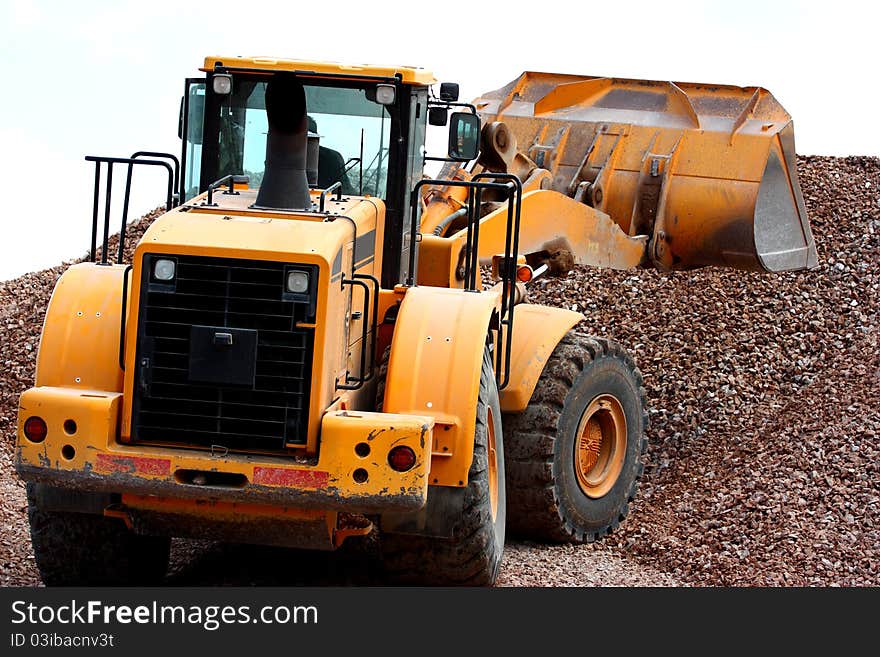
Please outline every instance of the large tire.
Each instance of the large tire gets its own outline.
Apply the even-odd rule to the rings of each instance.
[[[123,521],[94,514],[44,510],[41,506],[33,484],[27,484],[27,490],[30,531],[36,563],[45,586],[148,586],[160,583],[168,568],[170,547],[170,538],[138,535],[128,530]]]
[[[556,542],[594,541],[615,530],[626,516],[643,472],[643,456],[647,448],[646,432],[648,421],[646,397],[641,374],[628,354],[615,342],[586,335],[573,329],[559,343],[546,364],[529,405],[522,413],[505,415],[504,420],[507,455],[507,481],[509,506],[508,525],[511,532],[523,537]]]
[[[473,459],[469,470],[461,521],[450,538],[389,534],[383,534],[380,538],[383,561],[387,574],[396,581],[426,585],[459,586],[481,586],[494,584],[503,555],[506,521],[505,466],[499,397],[488,349],[483,360],[477,409]],[[494,442],[494,459],[491,447]]]

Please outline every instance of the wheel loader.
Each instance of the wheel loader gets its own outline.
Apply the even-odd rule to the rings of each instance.
[[[88,156],[96,169],[90,257],[60,276],[46,314],[33,386],[20,399],[15,467],[27,485],[32,540],[37,566],[46,585],[159,583],[168,565],[170,536],[329,550],[370,535],[392,582],[491,585],[499,572],[506,530],[540,541],[591,542],[615,530],[627,514],[643,469],[648,419],[642,376],[623,346],[590,332],[579,312],[528,303],[528,284],[539,275],[559,275],[577,266],[676,270],[712,266],[774,272],[814,267],[816,253],[797,178],[792,119],[765,89],[528,72],[471,103],[458,101],[458,87],[418,68],[214,56],[205,58],[202,77],[186,79],[179,120],[180,156],[144,150],[126,157]],[[132,175],[148,166],[166,173],[166,212],[151,224],[125,263],[125,235]],[[126,181],[118,244],[110,240],[113,170]],[[449,131],[446,155],[425,152],[428,126]]]

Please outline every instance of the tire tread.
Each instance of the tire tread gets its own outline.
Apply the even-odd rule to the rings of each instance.
[[[587,530],[578,529],[569,517],[557,494],[553,468],[554,454],[560,420],[569,400],[569,394],[579,377],[594,363],[607,358],[619,359],[632,374],[636,382],[642,414],[641,444],[638,453],[640,459],[647,449],[646,431],[648,427],[647,398],[642,375],[630,355],[615,341],[589,335],[576,327],[561,340],[548,360],[527,408],[521,413],[504,415],[505,445],[508,454],[507,469],[508,530],[521,536],[554,542],[593,542],[616,530],[628,513],[644,469],[640,460],[635,478],[617,517],[605,525]]]

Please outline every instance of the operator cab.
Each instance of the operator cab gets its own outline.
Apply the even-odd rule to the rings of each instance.
[[[424,164],[426,159],[424,146],[429,107],[435,125],[436,99],[429,98],[429,86],[436,81],[429,72],[412,68],[353,67],[286,60],[208,57],[205,62],[206,79],[188,79],[181,114],[180,134],[183,139],[182,168],[179,195],[183,202],[189,201],[225,178],[233,190],[233,176],[252,190],[260,188],[258,201],[248,207],[254,210],[270,209],[295,213],[329,211],[319,201],[329,189],[336,196],[380,197],[386,204],[386,216],[382,284],[390,288],[408,274],[411,190],[422,177]],[[296,129],[278,125],[279,118],[272,116],[272,88],[286,87],[279,109],[284,121],[301,109],[291,99],[291,88],[301,89],[305,104],[304,117],[295,115]],[[450,144],[456,144],[455,161],[476,158],[477,139],[470,139],[469,149],[460,150],[461,134],[450,135]],[[243,209],[242,200],[214,195],[212,200],[221,206],[226,199],[237,213]],[[478,136],[478,118],[469,114],[468,134]],[[442,85],[446,102],[453,101],[447,90],[456,85]]]
[[[344,87],[326,85],[329,80],[303,79],[301,86],[305,94],[306,120],[309,139],[319,143],[316,177],[311,182],[313,187],[325,188],[342,181],[344,193],[385,197],[388,181],[389,147],[392,130],[392,112],[399,114],[400,107],[392,108],[370,99],[368,92],[375,90],[376,84],[361,83]],[[267,137],[270,129],[266,98],[268,85],[280,83],[285,73],[220,75],[212,76],[211,90],[204,96],[206,84],[200,84],[190,89],[190,116],[197,124],[201,108],[193,96],[203,99],[205,110],[202,136],[190,129],[187,147],[183,199],[188,200],[207,188],[212,182],[228,175],[247,175],[250,188],[260,188],[265,174]],[[296,111],[293,107],[280,109],[289,113]],[[301,78],[288,74],[294,81]]]

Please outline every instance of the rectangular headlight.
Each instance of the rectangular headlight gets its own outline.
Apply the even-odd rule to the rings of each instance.
[[[231,93],[232,89],[232,76],[228,74],[215,74],[212,79],[212,85],[214,93],[218,95],[227,95]]]
[[[310,280],[309,272],[296,270],[288,272],[286,282],[286,288],[288,292],[299,294],[308,293]]]
[[[153,273],[155,280],[166,282],[173,280],[176,272],[176,264],[173,259],[161,258],[155,261]]]
[[[376,102],[382,105],[391,105],[395,102],[396,92],[394,85],[388,84],[379,84],[376,88]]]

